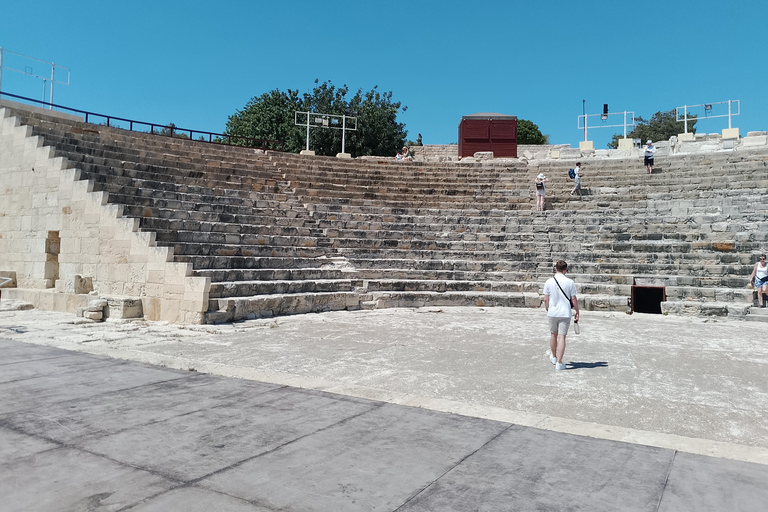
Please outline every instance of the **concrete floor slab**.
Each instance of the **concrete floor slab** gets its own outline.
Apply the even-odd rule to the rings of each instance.
[[[114,460],[185,481],[195,480],[274,449],[376,407],[370,402],[309,392],[288,392],[282,388],[257,395],[245,395],[237,402],[224,402],[217,406],[130,429],[111,435],[77,441],[76,445],[89,451],[102,454]]]
[[[226,495],[205,489],[190,487],[185,487],[172,490],[159,496],[149,499],[129,511],[132,512],[168,512],[172,511],[199,512],[274,512],[274,509],[269,509]]]
[[[37,453],[55,448],[59,445],[40,438],[31,436],[5,428],[0,427],[0,461],[8,462]]]
[[[30,434],[61,442],[72,442],[86,438],[96,438],[114,434],[139,426],[156,423],[221,405],[226,402],[242,400],[243,396],[255,396],[279,388],[275,385],[241,380],[230,380],[215,376],[193,373],[186,377],[146,385],[129,389],[107,392],[93,396],[82,397],[50,404],[45,407],[0,415],[0,422]],[[40,369],[36,361],[32,368]]]
[[[0,414],[33,409],[42,410],[47,406],[66,400],[90,397],[104,392],[127,389],[152,383],[183,378],[184,372],[163,370],[143,365],[128,364],[117,360],[110,361],[99,357],[90,356],[81,360],[79,365],[74,363],[61,372],[52,372],[50,368],[51,358],[42,363],[39,359],[30,363],[39,367],[40,373],[35,377],[0,383]]]
[[[57,448],[10,461],[1,460],[0,469],[0,487],[3,491],[1,509],[6,512],[114,511],[124,509],[154,495],[178,485],[159,476],[120,464],[105,458],[70,448]]]
[[[763,511],[768,487],[768,380],[768,346],[756,343],[742,321],[586,312],[581,336],[568,339],[567,371],[555,371],[547,358],[547,339],[541,311],[473,308],[427,309],[303,315],[220,326],[172,326],[140,321],[94,324],[75,323],[70,315],[33,311],[0,313],[0,340],[0,438],[0,490],[11,489],[10,500],[0,501],[1,510],[80,510],[161,509],[176,501],[191,510],[206,505],[223,510],[370,510],[419,510],[514,509]]]
[[[541,510],[654,512],[661,497],[666,477],[674,458],[674,451],[650,447],[641,447],[629,444],[513,426],[425,490],[414,499],[402,507],[403,511],[464,511]]]
[[[768,466],[710,457],[681,453],[677,454],[657,512],[693,512],[705,510],[737,512],[768,510]]]
[[[272,510],[328,511],[394,510],[508,428],[508,424],[423,410],[398,407],[387,404],[367,412],[230,469],[218,473],[201,481],[202,486],[262,504]]]

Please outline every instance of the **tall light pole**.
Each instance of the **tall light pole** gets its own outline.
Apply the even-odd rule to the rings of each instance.
[[[583,108],[584,128],[584,139],[585,143],[588,139],[587,132],[587,120],[585,108],[585,101],[583,98]]]

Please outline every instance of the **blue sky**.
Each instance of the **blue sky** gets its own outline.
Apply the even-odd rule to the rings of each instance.
[[[0,9],[0,48],[71,68],[71,85],[56,85],[54,102],[105,114],[208,131],[223,131],[227,118],[253,97],[273,89],[311,91],[315,78],[367,91],[377,85],[409,108],[399,116],[414,141],[420,132],[426,144],[456,143],[461,116],[478,112],[499,112],[534,121],[553,143],[577,145],[584,135],[576,126],[585,99],[587,114],[599,114],[606,102],[611,112],[632,111],[648,120],[657,111],[688,105],[734,100],[741,101],[741,115],[731,121],[742,132],[768,129],[768,56],[768,2],[762,0],[727,3],[720,0],[623,2],[609,1],[389,1],[162,1],[5,1]],[[43,94],[43,81],[4,70],[1,90],[40,99]],[[618,128],[591,129],[588,135],[597,148],[604,148]],[[698,132],[715,133],[727,127],[727,117],[700,121]],[[30,61],[34,73],[49,74],[42,64]]]

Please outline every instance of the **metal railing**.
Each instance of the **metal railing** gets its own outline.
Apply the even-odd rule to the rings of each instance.
[[[86,123],[101,124],[111,127],[155,135],[166,136],[200,142],[238,146],[244,146],[253,148],[284,152],[286,142],[278,140],[252,138],[191,129],[181,128],[171,125],[152,123],[96,113],[64,106],[0,91],[0,97],[6,96],[44,105],[58,109],[83,115]],[[126,124],[128,128],[115,125],[115,121]],[[137,130],[133,127],[148,127],[148,131]],[[93,118],[105,121],[101,123],[93,122]]]

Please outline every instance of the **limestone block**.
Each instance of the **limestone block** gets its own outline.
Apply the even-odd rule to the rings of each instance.
[[[691,142],[695,140],[695,134],[693,133],[682,133],[677,135],[677,141],[680,142]]]
[[[312,150],[302,150],[300,153],[300,155],[311,156],[315,156],[315,152]]]
[[[551,149],[549,153],[549,157],[553,159],[559,159],[561,155],[561,150],[559,149]]]
[[[118,319],[135,318],[143,318],[143,307],[142,300],[138,298],[115,296],[104,296],[105,305],[104,312],[106,318]]]
[[[727,316],[728,312],[727,305],[720,303],[712,303],[706,302],[701,304],[700,312],[700,316]]]
[[[84,311],[83,313],[83,317],[92,320],[97,321],[101,321],[104,317],[104,316],[102,311]]]
[[[579,144],[579,150],[582,151],[589,151],[594,150],[594,146],[593,141],[580,141]]]
[[[742,145],[746,147],[764,146],[768,144],[768,136],[765,135],[765,132],[748,132],[751,133],[756,133],[756,135],[749,136],[743,139],[742,140]],[[762,133],[762,135],[757,135],[758,133]]]
[[[576,159],[581,158],[582,154],[581,149],[575,148],[562,148],[560,154],[560,159]]]
[[[494,158],[494,153],[489,151],[484,151],[482,152],[475,152],[473,156],[474,157],[476,161],[491,160]]]
[[[633,143],[633,139],[629,138],[620,138],[622,139],[618,139],[618,148],[616,149],[623,150],[632,150],[634,146]]]
[[[730,317],[742,319],[749,313],[750,309],[750,304],[727,304],[726,306],[727,308],[729,318]]]
[[[101,298],[98,299],[94,299],[89,302],[85,309],[86,312],[91,311],[102,311],[108,304],[107,300]]]
[[[68,276],[63,279],[62,291],[66,293],[75,294],[87,294],[94,290],[91,277],[85,277],[75,274],[77,275]]]
[[[336,158],[349,159],[353,158],[352,157],[350,153],[338,153],[336,156]]]
[[[701,303],[688,301],[666,301],[660,303],[662,314],[671,314],[683,316],[698,316],[701,309]]]
[[[722,138],[725,139],[738,139],[739,137],[739,128],[730,128],[726,129],[722,129]]]

